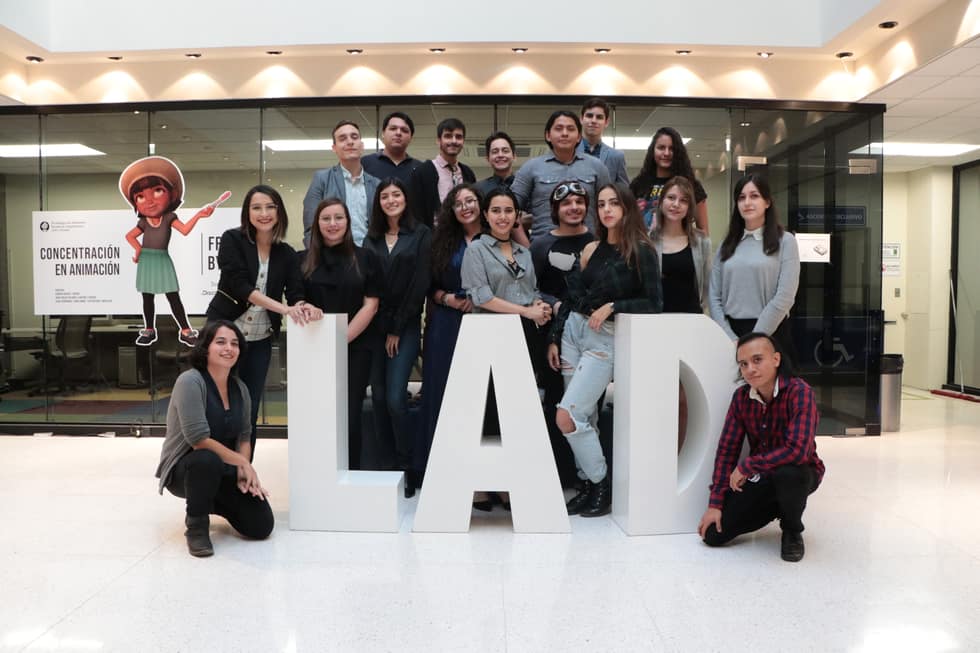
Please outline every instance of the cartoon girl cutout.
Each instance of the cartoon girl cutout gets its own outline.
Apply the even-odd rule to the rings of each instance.
[[[199,219],[211,216],[215,208],[231,194],[226,192],[217,200],[205,206],[185,223],[178,218],[175,211],[183,202],[184,183],[181,173],[172,160],[159,156],[149,156],[131,163],[121,174],[119,188],[122,195],[135,210],[139,219],[137,225],[126,234],[125,238],[134,250],[133,262],[137,264],[136,288],[142,294],[144,323],[136,340],[136,345],[149,346],[157,340],[155,325],[155,294],[164,294],[169,302],[173,317],[180,329],[178,340],[190,348],[196,343],[198,332],[192,328],[179,295],[179,285],[174,265],[168,251],[172,228],[185,236],[190,233]]]

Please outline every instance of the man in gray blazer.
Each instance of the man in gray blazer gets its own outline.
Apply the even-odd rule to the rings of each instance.
[[[351,219],[351,231],[355,244],[361,245],[366,234],[373,202],[380,180],[364,171],[361,162],[364,147],[358,124],[348,120],[341,120],[334,129],[332,149],[340,162],[335,166],[315,172],[303,202],[304,244],[308,247],[311,230],[316,220],[315,212],[319,202],[328,197],[338,197],[346,203]]]
[[[583,127],[583,138],[579,144],[578,151],[598,158],[605,164],[613,180],[628,185],[629,181],[625,160],[625,154],[621,151],[602,143],[602,136],[605,129],[609,124],[611,116],[611,105],[600,98],[592,98],[584,103],[581,112],[581,119]]]

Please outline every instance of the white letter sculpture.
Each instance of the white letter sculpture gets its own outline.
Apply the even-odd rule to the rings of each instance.
[[[570,530],[562,491],[519,318],[513,315],[467,315],[463,317],[414,522],[415,532],[468,532],[474,491],[509,491],[515,533],[564,533]],[[501,432],[500,443],[481,444],[488,383],[492,369]]]
[[[288,385],[287,390],[288,444],[290,503],[289,525],[292,530],[359,531],[366,532],[398,532],[400,519],[399,499],[403,486],[403,472],[353,471],[348,470],[347,357],[347,315],[325,315],[323,320],[300,327],[291,324],[287,332]]]
[[[658,315],[622,315],[617,318],[615,341],[615,376],[613,462],[613,517],[628,536],[695,532],[701,515],[706,507],[717,444],[735,385],[734,345],[721,329],[706,316],[687,314],[662,314]],[[684,384],[688,405],[687,435],[679,456],[677,452],[679,381]]]

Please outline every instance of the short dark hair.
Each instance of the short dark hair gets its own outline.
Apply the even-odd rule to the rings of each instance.
[[[227,320],[220,319],[218,320],[208,321],[200,331],[196,343],[189,353],[188,360],[191,366],[198,371],[205,372],[207,368],[208,349],[219,329],[223,327],[230,329],[235,333],[239,343],[239,356],[230,372],[232,376],[237,376],[239,365],[246,352],[247,344],[244,335],[234,322]]]
[[[485,139],[485,145],[486,155],[489,156],[492,142],[499,139],[503,139],[507,141],[512,151],[516,154],[516,147],[513,140],[506,132],[500,131],[494,131]]]
[[[567,117],[573,120],[580,135],[582,131],[582,125],[579,115],[574,112],[566,110],[555,110],[549,117],[544,128],[544,132],[546,136],[559,117]],[[549,148],[553,150],[553,145],[546,139],[546,141]]]
[[[597,97],[593,97],[585,102],[582,106],[581,111],[583,116],[587,109],[594,108],[601,108],[606,118],[609,119],[611,115],[612,106],[606,101]]]
[[[344,119],[338,122],[333,129],[331,133],[332,138],[334,138],[337,130],[344,126],[349,125],[353,126],[360,133],[361,129],[357,123],[353,121]]]
[[[449,131],[462,130],[464,138],[466,134],[466,129],[464,123],[460,120],[456,118],[446,118],[438,123],[436,131],[437,138],[441,137],[444,132]]]
[[[281,195],[272,187],[264,184],[260,184],[251,188],[246,194],[242,202],[241,217],[241,230],[248,236],[250,240],[254,241],[256,236],[256,230],[251,224],[249,217],[249,209],[252,197],[257,193],[266,194],[272,199],[277,208],[277,223],[273,233],[273,242],[280,242],[285,236],[288,226],[288,216]]]
[[[385,116],[382,122],[382,132],[386,129],[389,123],[392,118],[398,118],[405,122],[409,128],[411,134],[414,135],[415,131],[414,121],[406,113],[399,111],[394,111]]]
[[[736,360],[738,349],[744,345],[759,339],[765,339],[770,343],[774,351],[780,354],[780,363],[777,369],[777,376],[790,377],[797,376],[789,357],[773,336],[764,332],[755,331],[743,335],[737,340],[736,347]]]

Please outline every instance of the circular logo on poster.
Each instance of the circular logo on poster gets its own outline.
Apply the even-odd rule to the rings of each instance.
[[[50,228],[50,224],[46,221],[42,221],[39,225],[40,231],[44,232],[48,231]]]

